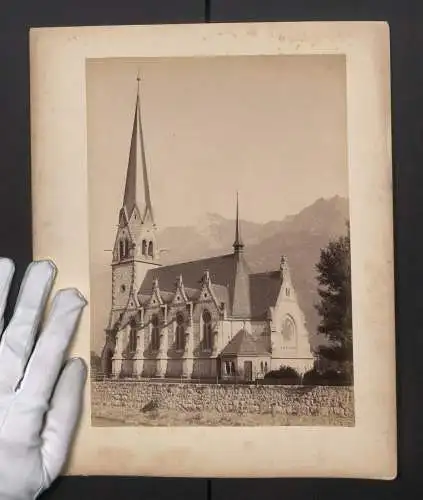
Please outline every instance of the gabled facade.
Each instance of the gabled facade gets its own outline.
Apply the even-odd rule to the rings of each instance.
[[[268,371],[289,365],[302,373],[313,367],[313,357],[303,314],[299,307],[287,260],[282,256],[280,268],[272,272],[252,273],[245,258],[240,226],[238,197],[236,205],[235,236],[232,252],[221,256],[164,266],[160,265],[160,251],[158,247],[141,121],[140,97],[138,92],[136,102],[125,189],[113,253],[112,268],[112,303],[102,356],[102,368],[105,375],[116,377],[179,378],[253,380]]]

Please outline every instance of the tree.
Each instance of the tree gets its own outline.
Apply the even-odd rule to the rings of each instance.
[[[352,378],[353,345],[352,340],[352,320],[350,238],[349,224],[347,224],[347,234],[329,242],[328,246],[321,250],[320,261],[316,264],[318,287],[318,294],[321,302],[315,307],[321,316],[321,321],[317,331],[328,338],[328,345],[320,347],[319,354],[329,360],[337,362],[341,368],[342,372]]]

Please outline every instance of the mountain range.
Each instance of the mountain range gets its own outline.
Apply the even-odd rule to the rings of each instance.
[[[282,254],[287,257],[300,306],[304,312],[313,347],[325,341],[316,333],[319,322],[319,317],[314,306],[318,300],[315,264],[319,261],[321,251],[330,241],[346,233],[346,224],[349,219],[349,201],[345,198],[336,196],[329,199],[320,198],[312,204],[296,214],[262,224],[244,220],[240,220],[242,240],[245,246],[245,256],[252,272],[278,270]],[[159,246],[162,248],[161,261],[163,265],[219,255],[231,252],[234,238],[234,221],[212,212],[202,217],[195,226],[167,227],[157,233]]]

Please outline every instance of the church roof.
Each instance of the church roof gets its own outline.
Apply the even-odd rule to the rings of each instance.
[[[199,295],[202,286],[201,281],[205,271],[209,271],[211,286],[218,302],[225,303],[228,308],[232,307],[233,296],[236,274],[236,257],[233,253],[225,255],[159,267],[148,270],[140,288],[138,296],[141,304],[146,303],[151,295],[153,281],[157,278],[163,302],[170,302],[175,292],[175,282],[178,276],[182,276],[185,292],[190,300],[195,300]],[[245,272],[244,279],[248,279],[250,311],[247,316],[256,319],[265,318],[270,307],[275,305],[280,290],[281,282],[280,271],[276,271],[251,274],[245,264]]]
[[[255,273],[249,275],[250,282],[251,314],[253,318],[259,318],[267,314],[269,307],[275,306],[281,287],[281,278],[280,271],[271,271],[269,272]]]
[[[261,339],[255,339],[249,332],[242,328],[231,340],[222,351],[220,355],[238,355],[249,356],[270,355],[269,351],[265,347]]]
[[[221,256],[202,259],[158,267],[147,271],[145,279],[140,289],[141,293],[150,293],[153,280],[157,278],[161,290],[175,291],[175,281],[178,276],[182,275],[185,288],[201,289],[201,280],[205,271],[209,271],[211,282],[215,285],[229,286],[233,278],[233,273],[234,269],[233,262],[233,253]]]

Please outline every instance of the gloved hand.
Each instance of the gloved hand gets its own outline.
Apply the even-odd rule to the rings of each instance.
[[[86,378],[86,366],[80,358],[72,359],[64,363],[65,354],[86,301],[76,289],[67,289],[59,291],[54,298],[51,310],[41,329],[41,322],[56,272],[55,266],[49,260],[30,263],[23,280],[12,318],[0,339],[0,500],[27,500],[35,498],[50,485],[59,474],[66,461],[69,447],[81,410],[83,388]],[[0,258],[0,333],[3,329],[4,321],[3,316],[15,265],[9,260]]]

